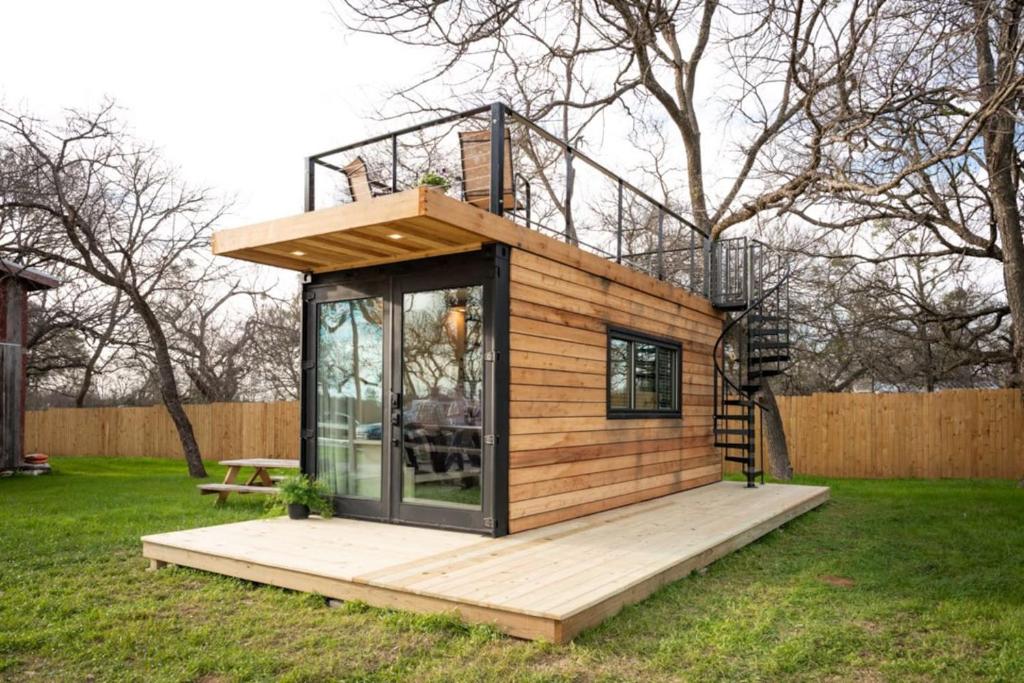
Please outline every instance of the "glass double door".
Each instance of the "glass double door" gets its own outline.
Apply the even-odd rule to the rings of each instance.
[[[486,386],[484,284],[453,279],[450,285],[433,278],[405,276],[352,286],[319,289],[309,314],[315,315],[315,474],[332,491],[338,514],[444,527],[483,530],[489,466],[484,444],[485,390]]]

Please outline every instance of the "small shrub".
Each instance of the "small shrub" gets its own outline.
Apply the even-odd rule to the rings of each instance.
[[[447,177],[433,171],[427,171],[420,176],[419,183],[422,186],[427,186],[438,187],[446,191],[450,189],[451,183]]]
[[[324,482],[310,478],[302,473],[282,480],[278,486],[279,490],[278,499],[286,505],[291,504],[299,504],[306,505],[312,511],[325,518],[329,518],[332,514],[333,510],[329,491]]]

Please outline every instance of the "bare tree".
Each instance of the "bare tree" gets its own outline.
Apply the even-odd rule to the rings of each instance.
[[[158,312],[170,327],[168,335],[172,356],[189,380],[194,399],[203,402],[224,402],[241,400],[246,392],[248,383],[260,364],[255,356],[256,340],[261,328],[259,301],[269,296],[266,288],[243,282],[243,276],[226,267],[210,265],[201,270],[196,268],[178,272],[164,283],[168,294],[162,299]]]
[[[810,257],[793,247],[797,273],[793,289],[793,315],[797,331],[792,366],[783,383],[788,393],[849,390],[857,384],[888,391],[931,391],[943,387],[1002,385],[1012,360],[1008,322],[1009,310],[996,288],[962,255],[930,256],[937,242],[926,227],[911,231],[891,220],[874,225],[870,239],[859,239],[857,234],[812,235]],[[926,254],[914,257],[905,256],[906,251]],[[847,254],[827,258],[821,254]]]
[[[167,324],[158,313],[163,284],[170,275],[187,269],[187,260],[208,246],[210,227],[224,212],[207,191],[186,186],[160,160],[154,149],[136,143],[116,124],[111,103],[92,113],[70,112],[64,124],[52,126],[5,110],[0,117],[0,249],[27,263],[66,266],[88,275],[97,285],[119,293],[145,331],[162,400],[175,424],[191,476],[202,477],[206,475],[192,426],[184,410],[169,343]]]
[[[910,235],[924,227],[933,237],[926,252],[913,248],[914,240],[890,259],[959,256],[998,267],[1012,324],[1013,373],[1008,384],[1021,386],[1024,363],[1024,248],[1021,233],[1021,137],[1017,129],[1024,86],[1024,40],[1021,36],[1021,6],[1015,2],[962,0],[943,4],[912,0],[895,4],[889,15],[889,39],[875,40],[868,56],[846,76],[846,96],[831,103],[846,113],[845,119],[823,146],[821,172],[814,190],[790,211],[823,231],[858,232],[881,221],[892,221]],[[843,254],[858,259],[858,252]]]
[[[771,3],[747,2],[725,9],[716,1],[609,0],[605,2],[539,3],[528,8],[514,0],[437,3],[430,1],[348,0],[355,28],[442,50],[438,75],[466,63],[487,64],[485,87],[474,81],[473,89],[517,94],[519,101],[531,102],[533,111],[575,112],[584,126],[592,113],[619,103],[633,116],[647,111],[670,122],[678,137],[690,211],[698,228],[715,238],[770,211],[784,210],[812,186],[818,175],[822,141],[843,116],[841,109],[828,114],[818,101],[844,87],[844,75],[858,58],[866,36],[877,29],[882,2],[839,4],[824,0]],[[705,166],[706,142],[702,129],[726,116],[741,132],[728,158],[718,158],[715,173]],[[560,75],[566,88],[533,88],[518,75],[543,66],[553,52],[566,70]],[[697,86],[701,78],[715,78],[732,91],[722,95],[724,107],[706,108]],[[778,414],[769,414],[763,424],[782,461],[788,462],[784,432]],[[541,36],[529,45],[558,45],[557,52],[511,51],[510,46],[521,36]],[[717,65],[707,57],[713,46],[723,58]],[[771,403],[771,385],[764,384],[765,401]],[[795,136],[807,126],[814,128],[814,134]],[[571,41],[557,41],[562,33],[574,37]]]
[[[283,301],[276,299],[265,299],[259,304],[257,312],[260,321],[259,332],[256,336],[253,354],[258,362],[254,392],[259,395],[269,397],[275,400],[298,400],[300,383],[301,301],[297,295]]]

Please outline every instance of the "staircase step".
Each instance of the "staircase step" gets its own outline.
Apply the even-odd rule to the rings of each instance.
[[[751,328],[748,333],[752,336],[770,336],[784,334],[788,334],[788,328]]]
[[[728,455],[724,457],[726,461],[753,465],[753,455],[747,456],[732,456]]]
[[[714,419],[719,420],[740,421],[749,422],[753,421],[753,416],[747,413],[741,414],[715,414]]]
[[[739,435],[754,436],[754,430],[749,428],[737,429],[739,428],[715,428],[716,435]]]
[[[787,362],[791,359],[789,355],[769,355],[765,356],[752,356],[749,360],[750,363],[766,364],[767,363],[778,363]]]
[[[751,451],[753,450],[753,443],[747,443],[724,442],[714,441],[714,447],[719,448],[729,448],[746,450]]]
[[[766,341],[752,340],[749,347],[753,350],[787,349],[791,346],[787,341]]]
[[[754,405],[753,402],[748,399],[725,399],[722,403],[726,406],[736,406],[751,407]]]
[[[762,369],[760,370],[750,370],[747,377],[751,380],[770,378],[783,374],[783,370],[779,369]],[[760,389],[761,384],[755,385]]]
[[[761,389],[761,383],[747,383],[740,385],[741,389],[747,392],[755,392]],[[750,373],[751,379],[758,375],[755,375],[754,373]]]

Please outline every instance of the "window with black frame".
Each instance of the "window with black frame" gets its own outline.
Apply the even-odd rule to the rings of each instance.
[[[622,330],[608,329],[608,366],[607,407],[609,417],[678,417],[680,413],[680,362],[681,346],[676,343],[649,337]]]

